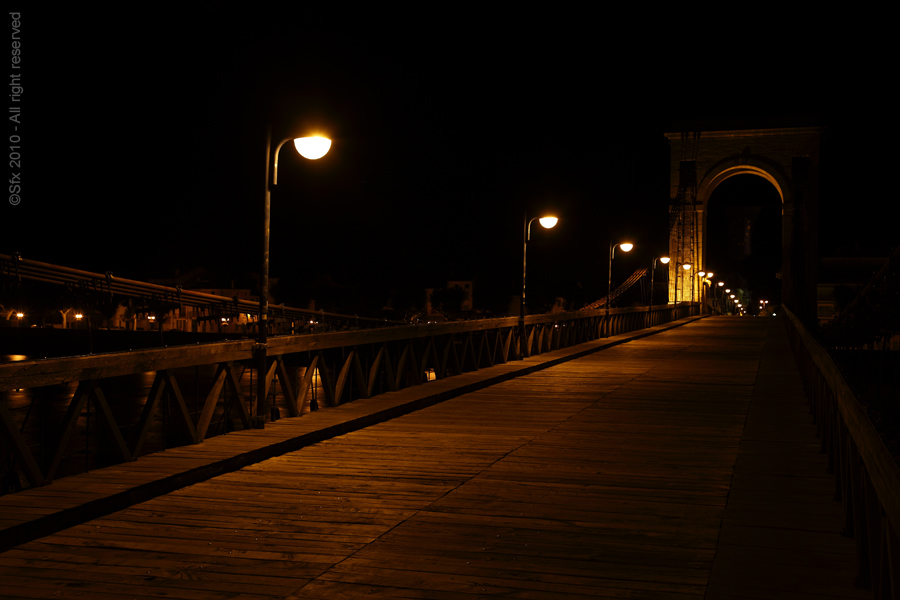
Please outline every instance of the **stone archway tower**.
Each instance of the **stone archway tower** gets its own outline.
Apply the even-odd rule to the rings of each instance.
[[[713,191],[723,181],[736,175],[751,174],[764,178],[776,188],[782,200],[782,301],[804,320],[814,318],[816,270],[817,264],[818,170],[821,127],[704,131],[697,134],[665,133],[671,147],[670,203],[671,219],[669,250],[672,260],[669,265],[669,302],[678,302],[701,298],[698,277],[684,278],[678,263],[693,263],[692,274],[707,269],[707,263],[715,258],[706,256],[707,206]]]

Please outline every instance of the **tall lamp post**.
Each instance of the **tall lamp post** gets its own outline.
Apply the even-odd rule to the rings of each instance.
[[[648,304],[648,319],[647,326],[650,327],[652,319],[650,317],[652,309],[653,291],[653,282],[656,265],[657,261],[663,264],[667,264],[670,262],[670,258],[666,256],[658,257],[653,259],[651,267],[650,288],[650,298]]]
[[[296,150],[305,158],[315,160],[325,155],[331,147],[331,140],[320,136],[302,137],[295,138],[291,137],[284,138],[275,146],[273,151],[271,126],[267,126],[266,136],[266,176],[263,212],[263,236],[262,263],[260,285],[260,298],[258,328],[257,359],[258,368],[257,407],[256,415],[251,418],[253,428],[265,428],[266,400],[267,344],[267,329],[269,246],[270,218],[270,202],[271,186],[277,185],[278,161],[280,149],[285,143],[293,140]],[[273,166],[270,170],[270,160]]]
[[[703,289],[702,284],[706,275],[706,271],[700,271],[696,274],[699,278],[699,300],[701,305],[700,308],[700,313],[702,316],[704,310],[703,301]],[[692,304],[694,299],[694,289],[693,278],[692,281]]]
[[[681,266],[685,271],[691,270],[692,266],[690,263],[677,263],[676,270],[676,309],[678,304],[677,285],[677,266]],[[684,291],[683,287],[685,276],[684,272],[681,278],[682,282],[681,289],[681,301],[684,302]]]
[[[628,252],[633,249],[634,245],[628,242],[624,242],[616,244],[611,242],[610,246],[609,259],[608,296],[607,294],[606,309],[606,318],[605,337],[609,337],[610,333],[610,320],[611,288],[611,279],[612,261],[614,258],[614,251],[617,246],[621,248],[623,252]]]
[[[530,239],[530,227],[532,222],[537,219],[544,228],[552,228],[557,224],[558,218],[554,216],[535,217],[528,221],[527,212],[524,217],[523,244],[523,260],[522,291],[520,305],[519,328],[519,359],[525,359],[525,346],[526,342],[525,333],[525,320],[524,322],[525,310],[526,276],[526,262],[527,244]]]

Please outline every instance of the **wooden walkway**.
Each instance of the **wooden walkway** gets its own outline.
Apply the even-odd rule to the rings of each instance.
[[[482,598],[870,598],[870,592],[854,588],[854,541],[839,536],[843,512],[833,493],[780,319],[713,317],[597,352],[467,393],[408,414],[379,422],[190,486],[21,545],[0,554],[0,598],[156,598],[213,599]],[[120,484],[120,471],[109,471],[113,486]],[[357,411],[372,399],[344,407]]]

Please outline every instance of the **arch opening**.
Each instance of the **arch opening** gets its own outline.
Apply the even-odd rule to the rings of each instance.
[[[706,203],[706,265],[717,274],[716,279],[723,279],[732,287],[738,287],[749,291],[753,300],[750,304],[751,314],[757,314],[759,300],[769,300],[773,306],[781,302],[781,285],[779,274],[782,268],[782,210],[784,195],[777,181],[769,175],[758,170],[735,170],[720,174],[714,187],[710,187]]]

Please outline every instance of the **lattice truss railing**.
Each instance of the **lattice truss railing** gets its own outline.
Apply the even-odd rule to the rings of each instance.
[[[174,445],[198,443],[211,436],[238,428],[248,428],[255,405],[253,397],[254,340],[242,340],[0,364],[0,457],[7,491],[21,488],[20,474],[33,486],[46,484],[58,476],[125,461]],[[331,407],[521,358],[518,354],[518,319],[507,318],[341,332],[278,336],[270,339],[266,351],[270,359],[264,375],[267,401],[294,418],[322,407]],[[606,329],[605,310],[526,316],[525,357],[594,340]],[[612,308],[609,318],[611,336],[688,316],[689,305],[673,308]],[[124,377],[153,377],[147,395],[130,411],[124,397],[110,396]],[[50,432],[49,419],[34,417],[46,409],[60,413],[59,426]],[[58,401],[45,400],[49,389]],[[76,465],[84,457],[83,468]],[[76,442],[83,435],[84,445]]]

